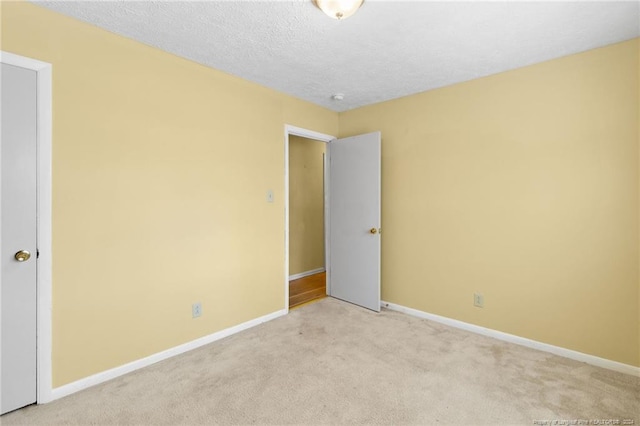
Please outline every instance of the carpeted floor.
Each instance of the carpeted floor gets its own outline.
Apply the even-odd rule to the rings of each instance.
[[[640,378],[614,372],[390,311],[378,314],[329,298],[293,311],[287,316],[46,405],[28,407],[0,418],[2,425],[87,424],[96,425],[145,424],[354,424],[517,424],[532,425],[555,420],[618,421],[610,424],[640,424]]]

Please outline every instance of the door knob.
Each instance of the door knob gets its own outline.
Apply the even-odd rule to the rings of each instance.
[[[31,255],[29,251],[25,250],[21,250],[16,253],[14,257],[19,262],[24,262],[28,260],[29,260]]]
[[[369,232],[372,234],[376,234],[378,232],[376,228],[371,228]]]

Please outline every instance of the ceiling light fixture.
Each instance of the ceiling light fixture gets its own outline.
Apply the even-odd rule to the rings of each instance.
[[[355,13],[361,6],[364,0],[315,0],[316,6],[326,14],[331,17],[338,20],[346,19]]]

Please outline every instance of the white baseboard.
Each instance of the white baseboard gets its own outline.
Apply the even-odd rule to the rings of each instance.
[[[57,388],[54,388],[51,392],[51,399],[45,402],[49,402],[88,388],[161,361],[197,348],[272,320],[281,316],[286,315],[287,311],[283,309],[220,331],[149,356],[79,380]]]
[[[542,351],[607,369],[631,375],[640,377],[640,367],[637,367],[579,352],[506,333],[457,320],[429,313],[415,309],[383,301],[381,301],[381,307],[400,312],[420,318],[429,320],[478,334]]]
[[[319,273],[325,272],[325,268],[323,266],[322,268],[314,269],[315,270],[306,271],[301,273],[295,274],[289,276],[289,281],[291,281],[306,277],[312,275]]]

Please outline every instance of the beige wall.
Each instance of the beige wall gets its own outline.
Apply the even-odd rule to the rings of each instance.
[[[289,241],[290,245],[289,268],[290,275],[306,272],[324,267],[324,179],[323,156],[326,147],[326,143],[290,135],[289,144],[289,192]]]
[[[259,86],[26,3],[2,2],[2,50],[53,63],[53,380],[56,387],[284,308],[284,172],[283,139],[285,123],[329,134],[337,134],[338,114]],[[203,316],[191,319],[191,303],[202,302]],[[274,189],[275,203],[266,203],[266,190]]]
[[[381,130],[383,138],[383,237],[382,292],[383,300],[628,364],[640,366],[638,313],[638,224],[639,220],[638,143],[638,39],[615,45],[388,102],[353,110],[340,115],[340,137]],[[473,307],[473,292],[483,293],[485,308]]]

